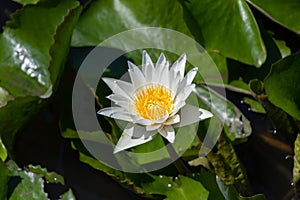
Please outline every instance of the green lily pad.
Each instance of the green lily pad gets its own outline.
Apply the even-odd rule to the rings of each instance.
[[[64,68],[64,64],[69,48],[69,44],[73,28],[79,16],[81,9],[78,2],[74,0],[67,0],[51,5],[36,5],[26,6],[14,13],[11,21],[6,24],[0,37],[0,87],[7,91],[11,97],[4,96],[6,105],[0,108],[0,133],[9,153],[11,150],[15,134],[45,103],[44,99],[50,97],[53,93],[58,84],[60,75]],[[3,99],[3,90],[1,93],[1,102]],[[6,101],[8,97],[10,101]]]
[[[138,1],[125,0],[123,1],[92,1],[81,16],[74,30],[72,41],[72,46],[93,46],[97,45],[104,40],[123,31],[135,28],[148,27],[161,27],[173,29],[192,36],[183,18],[183,9],[177,1],[168,0],[162,1],[157,0],[149,1],[144,0]],[[149,35],[142,35],[138,38],[134,39],[146,41],[153,37],[151,32],[148,32]],[[168,41],[161,41],[160,35],[156,35],[155,41],[159,43]],[[124,45],[130,45],[129,39]]]
[[[269,99],[271,103],[280,108],[298,120],[300,120],[300,86],[299,82],[300,66],[300,53],[289,56],[281,60],[273,65],[270,73],[264,81],[265,83],[265,89]]]
[[[299,22],[300,14],[299,9],[300,11],[300,2],[297,0],[286,1],[282,0],[247,0],[248,2],[254,6],[268,17],[295,32],[299,34],[300,32],[300,26]]]
[[[266,60],[266,51],[255,19],[250,9],[244,0],[239,0],[229,1],[223,0],[219,1],[207,0],[199,2],[195,0],[185,1],[185,4],[194,17],[198,24],[204,40],[204,45],[207,51],[219,52],[223,55],[250,65],[254,65],[259,68]]]

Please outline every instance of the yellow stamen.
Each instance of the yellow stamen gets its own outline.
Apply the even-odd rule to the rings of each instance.
[[[149,86],[145,86],[136,92],[133,98],[134,100],[135,105],[135,109],[138,115],[146,119],[152,120],[156,120],[162,118],[167,114],[169,114],[174,110],[174,106],[173,95],[171,91],[165,87],[160,85],[147,85]]]

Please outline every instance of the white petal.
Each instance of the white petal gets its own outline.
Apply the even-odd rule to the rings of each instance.
[[[132,84],[121,80],[117,80],[116,83],[119,87],[121,89],[125,92],[126,92],[129,97],[131,96],[134,90],[133,86]]]
[[[186,105],[185,101],[181,101],[178,99],[179,100],[175,101],[174,105],[174,109],[170,116],[174,116],[176,113],[177,115],[177,113],[182,107]]]
[[[202,109],[196,107],[191,105],[185,105],[180,111],[180,123],[174,127],[181,127],[189,125],[197,122],[204,119],[209,118],[213,116],[209,111]]]
[[[173,143],[175,139],[175,132],[172,126],[165,126],[157,131],[159,132],[159,133],[171,143]]]
[[[135,125],[131,123],[127,125],[122,134],[116,146],[115,145],[114,153],[116,153],[129,148],[145,143],[153,139],[154,134],[151,132],[147,132],[145,128],[141,126]]]
[[[148,131],[152,131],[157,130],[163,125],[161,124],[154,124],[146,126],[146,130]]]
[[[180,73],[179,75],[179,71],[176,76],[174,77],[176,78],[170,78],[170,90],[174,92],[176,94],[178,89],[181,78]]]
[[[127,98],[131,98],[130,97],[127,92],[126,92],[120,88],[117,84],[118,80],[111,78],[102,78],[102,79],[109,87],[112,91],[113,93],[121,95]]]
[[[171,70],[175,70],[173,71],[176,72],[177,75],[177,72],[179,72],[182,80],[183,76],[184,78],[184,73],[186,61],[186,54],[182,54],[184,55],[181,55],[177,61],[175,61],[171,68]]]
[[[152,125],[154,123],[150,120],[139,117],[137,118],[139,119],[135,119],[135,123],[146,126],[148,125]]]
[[[194,68],[190,70],[186,75],[184,79],[188,80],[187,81],[187,83],[186,81],[187,85],[191,84],[196,75],[198,71],[198,68]]]
[[[124,108],[120,107],[106,107],[108,108],[104,108],[98,111],[97,114],[103,115],[108,117],[122,120],[131,122],[132,121],[132,117],[131,114],[128,113]]]
[[[106,97],[117,105],[124,108],[125,110],[129,110],[130,106],[130,101],[128,100],[129,99],[121,95],[117,94],[112,94]]]
[[[205,119],[213,117],[213,114],[210,112],[204,109],[200,108],[199,107],[199,111],[201,112],[200,118],[200,122],[201,121]]]
[[[163,53],[162,52],[158,59],[155,67],[155,72],[153,73],[155,73],[153,78],[153,82],[158,82],[160,83],[161,76],[163,69],[167,66],[167,62],[165,57]]]
[[[195,84],[192,84],[185,87],[185,88],[178,93],[175,99],[175,103],[177,101],[185,101],[191,93],[195,87]]]
[[[149,82],[153,80],[154,74],[154,66],[152,61],[150,57],[145,50],[144,52],[143,50],[142,65],[142,71],[144,75],[147,82]]]
[[[168,119],[164,124],[165,125],[170,125],[175,124],[180,122],[180,116],[177,114],[169,118]]]
[[[120,107],[106,107],[108,108],[104,108],[98,111],[97,114],[98,114],[110,117],[111,114],[119,112],[125,112],[125,109]]]
[[[168,119],[169,115],[170,114],[166,114],[165,116],[159,119],[153,121],[153,123],[155,123],[159,124],[164,122]]]
[[[131,80],[134,90],[135,89],[146,83],[146,80],[143,74],[138,67],[129,61],[128,60],[128,65],[129,69],[128,70]]]
[[[177,95],[192,83],[193,80],[196,75],[198,70],[197,68],[193,68],[193,69],[189,71],[187,75],[183,78],[179,84],[178,84],[176,92]]]
[[[168,88],[169,88],[170,83],[169,64],[167,61],[166,63],[163,67],[161,73],[159,74],[160,78],[159,83],[164,86]]]

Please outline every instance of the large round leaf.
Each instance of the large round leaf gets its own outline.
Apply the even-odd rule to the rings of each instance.
[[[183,9],[177,1],[169,0],[154,0],[150,1],[144,0],[136,1],[138,0],[119,0],[113,1],[107,0],[101,1],[97,0],[92,2],[81,16],[79,21],[74,30],[72,41],[72,46],[80,46],[97,45],[104,40],[123,31],[135,28],[146,27],[161,27],[173,29],[189,35],[191,35],[183,19]],[[147,40],[147,35],[144,35],[139,38],[135,38],[138,40]],[[158,34],[157,36],[157,42],[161,42]],[[147,33],[151,35],[151,32]]]
[[[199,25],[201,31],[204,39],[204,43],[206,50],[210,51],[219,52],[227,57],[229,57],[242,62],[259,67],[263,64],[266,58],[266,51],[256,22],[248,6],[244,0],[236,0],[232,1],[222,0],[217,1],[211,0],[202,0],[201,3],[196,0],[190,0],[185,3]]]
[[[248,0],[249,4],[250,3],[262,12],[273,20],[277,22],[299,34],[300,34],[300,25],[299,21],[300,15],[299,9],[300,11],[300,1],[298,0],[291,0],[287,1],[283,0]]]
[[[46,5],[25,6],[13,15],[13,20],[6,24],[3,32],[0,36],[0,105],[0,133],[9,153],[11,150],[14,136],[18,129],[34,114],[35,114],[42,105],[43,99],[49,97],[53,92],[58,83],[59,78],[64,68],[64,63],[68,53],[70,40],[73,28],[79,16],[80,11],[79,2],[72,0],[66,0],[56,4]]]

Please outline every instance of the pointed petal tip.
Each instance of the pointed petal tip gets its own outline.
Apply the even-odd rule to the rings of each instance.
[[[144,57],[149,56],[146,50],[143,50],[142,53],[143,58]]]
[[[102,109],[98,111],[97,110],[97,114],[102,115]]]
[[[199,115],[200,120],[202,120],[213,117],[214,116],[210,111],[203,109],[199,108],[199,110],[201,113],[200,117]]]
[[[129,69],[127,70],[132,70],[133,69],[135,65],[130,61],[127,61],[128,67]]]
[[[113,153],[114,154],[118,153],[122,151],[122,149],[118,148],[114,148]]]

